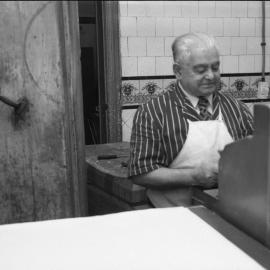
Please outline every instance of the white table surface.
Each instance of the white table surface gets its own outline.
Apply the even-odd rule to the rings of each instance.
[[[186,208],[178,207],[174,208],[151,209],[125,212],[100,216],[46,221],[4,225],[0,225],[0,270],[67,270],[71,269],[82,270],[111,269],[122,270],[160,270],[173,269],[178,270],[185,269],[230,269],[249,270],[264,269],[259,264],[197,216]]]

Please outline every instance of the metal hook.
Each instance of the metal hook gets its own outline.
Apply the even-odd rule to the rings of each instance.
[[[14,102],[8,98],[3,96],[0,96],[0,100],[7,105],[11,106],[15,108],[17,108],[19,104],[18,104]]]
[[[0,100],[7,105],[8,105],[14,108],[15,109],[15,113],[16,115],[20,115],[25,112],[28,107],[29,102],[28,101],[25,97],[21,98],[18,102],[18,103],[15,102],[6,97],[2,96],[0,96]]]

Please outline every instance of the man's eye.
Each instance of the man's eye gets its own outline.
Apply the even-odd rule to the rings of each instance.
[[[205,72],[206,70],[207,69],[203,67],[199,67],[195,69],[196,72],[201,74]]]
[[[213,66],[212,69],[214,71],[218,71],[219,69],[219,65],[215,66]]]

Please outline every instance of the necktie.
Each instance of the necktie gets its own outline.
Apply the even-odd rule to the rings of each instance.
[[[199,98],[198,105],[197,105],[200,111],[200,115],[202,119],[203,120],[205,121],[211,119],[211,114],[207,109],[207,108],[209,104],[209,102],[207,98],[203,96],[200,96]]]

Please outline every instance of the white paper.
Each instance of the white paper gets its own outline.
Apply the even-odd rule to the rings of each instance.
[[[70,269],[87,270],[103,269],[118,270],[151,270],[168,269],[172,270],[191,269],[225,269],[246,269],[263,269],[259,264],[185,207],[140,210],[100,216],[18,224],[0,226],[0,269],[7,270],[66,270]]]

